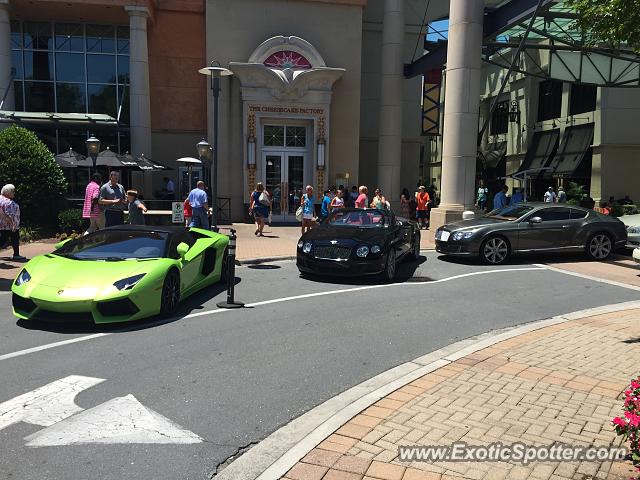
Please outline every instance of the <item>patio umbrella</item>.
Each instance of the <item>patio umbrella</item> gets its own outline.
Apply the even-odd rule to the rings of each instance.
[[[107,149],[102,151],[97,155],[97,159],[96,166],[121,167],[125,166],[121,160],[119,155],[112,151],[107,146]]]
[[[143,154],[142,154],[136,158],[139,168],[143,170],[169,170],[169,167],[168,167],[150,159]]]
[[[83,155],[74,151],[71,147],[69,151],[56,155],[54,158],[59,165],[64,168],[90,167],[92,164],[90,160],[89,160]]]
[[[128,152],[127,151],[124,155],[120,155],[119,158],[121,162],[122,166],[131,167],[137,167],[138,163],[134,157]]]

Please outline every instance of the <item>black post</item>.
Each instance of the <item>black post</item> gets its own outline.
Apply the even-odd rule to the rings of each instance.
[[[235,262],[236,238],[237,240],[236,230],[230,228],[230,238],[228,246],[228,254],[226,259],[227,263],[227,298],[226,302],[220,302],[216,304],[220,308],[234,309],[244,307],[244,303],[240,302],[235,302],[234,297],[235,275]]]
[[[212,216],[211,221],[213,230],[218,231],[218,203],[217,199],[218,195],[218,157],[219,147],[218,143],[219,117],[220,78],[217,76],[212,76],[211,81],[211,85],[214,102],[214,117],[213,121],[214,125],[213,148],[213,158],[211,168],[211,186]]]

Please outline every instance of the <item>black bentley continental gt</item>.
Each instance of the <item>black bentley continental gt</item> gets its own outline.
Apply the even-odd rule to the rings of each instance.
[[[437,251],[446,255],[467,256],[479,256],[485,263],[497,265],[506,262],[512,254],[550,252],[585,252],[592,260],[605,260],[618,248],[624,247],[627,239],[626,227],[619,219],[584,208],[562,204],[534,203],[521,203],[493,211],[479,218],[446,224],[437,230],[435,236]]]
[[[398,217],[388,210],[368,209],[340,209],[335,211],[319,226],[304,234],[300,239],[297,246],[297,266],[302,274],[315,274],[333,276],[356,276],[381,274],[385,280],[392,281],[396,275],[396,265],[403,258],[420,259],[420,232],[416,222]]]

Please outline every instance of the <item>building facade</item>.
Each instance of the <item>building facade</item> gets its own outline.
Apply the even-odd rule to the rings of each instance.
[[[420,179],[420,159],[427,144],[421,128],[421,79],[403,80],[402,67],[420,53],[423,1],[387,0],[0,0],[0,89],[3,99],[0,120],[33,129],[55,154],[71,149],[85,153],[84,141],[90,133],[99,137],[104,147],[120,153],[143,154],[172,168],[166,175],[177,181],[181,196],[188,190],[187,169],[174,162],[178,158],[197,155],[195,146],[203,137],[213,144],[213,98],[206,78],[197,71],[214,60],[234,73],[221,79],[219,145],[218,196],[229,199],[233,220],[245,219],[249,194],[259,181],[273,193],[275,219],[292,221],[296,198],[308,183],[320,191],[332,185],[382,187],[391,201],[399,200],[401,186],[413,190]],[[162,185],[163,174],[132,175],[131,181],[150,198]],[[446,16],[448,5],[431,8],[429,17]],[[194,169],[190,180],[206,175],[206,169]],[[109,121],[96,121],[97,114],[106,115]]]

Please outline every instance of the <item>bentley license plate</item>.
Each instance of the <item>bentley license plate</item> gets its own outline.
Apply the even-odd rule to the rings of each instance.
[[[446,231],[440,231],[440,236],[439,240],[443,242],[449,241],[448,240],[450,236],[450,232]]]

